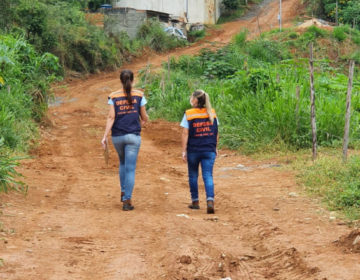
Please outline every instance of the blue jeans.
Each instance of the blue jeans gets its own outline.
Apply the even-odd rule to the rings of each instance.
[[[131,199],[135,181],[135,172],[138,154],[140,148],[141,142],[141,138],[139,135],[131,134],[127,134],[125,135],[112,137],[112,141],[114,146],[116,150],[120,161],[119,172],[121,191],[125,193],[124,200],[128,200]]]
[[[213,172],[213,168],[216,156],[216,152],[199,152],[195,153],[188,153],[187,155],[188,165],[189,181],[191,197],[192,201],[199,201],[198,192],[198,184],[199,164],[201,164],[202,174],[203,179],[207,198],[207,202],[208,200],[214,201],[214,193]]]

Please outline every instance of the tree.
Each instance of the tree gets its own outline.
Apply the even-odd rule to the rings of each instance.
[[[14,15],[12,7],[13,5],[17,4],[17,0],[14,1],[10,0],[0,0],[0,29],[4,29],[8,26],[10,25]]]
[[[222,2],[224,6],[227,11],[233,11],[238,9],[240,5],[240,0],[223,0],[223,2]]]

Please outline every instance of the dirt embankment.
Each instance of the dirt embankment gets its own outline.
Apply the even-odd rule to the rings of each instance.
[[[105,165],[100,144],[107,114],[106,95],[119,88],[118,73],[95,75],[86,81],[77,81],[70,84],[57,95],[67,102],[48,110],[53,126],[42,129],[42,140],[33,160],[24,162],[21,172],[28,177],[29,191],[26,198],[16,195],[1,195],[0,258],[4,259],[4,265],[0,270],[0,279],[149,279],[216,280],[229,277],[234,280],[259,279],[338,279],[355,280],[360,273],[359,256],[351,251],[346,238],[338,238],[350,232],[349,228],[329,219],[330,213],[323,209],[313,200],[302,196],[292,173],[280,171],[277,160],[259,162],[237,154],[233,151],[222,150],[215,166],[216,215],[207,215],[204,208],[205,198],[202,186],[200,203],[201,209],[195,212],[187,208],[190,199],[187,181],[187,169],[181,160],[180,128],[178,124],[161,121],[150,122],[143,127],[141,152],[139,156],[133,201],[136,211],[122,212],[119,200],[118,161],[115,151],[111,147],[109,167]],[[231,36],[245,26],[256,29],[257,22],[253,19],[226,24],[225,30],[211,37],[212,41],[228,42]],[[261,21],[271,22],[276,11],[275,6],[269,6],[267,14],[261,15]],[[171,53],[176,55],[197,53],[201,44]],[[296,11],[297,0],[283,1],[289,11]],[[125,67],[136,71],[145,65],[147,59]],[[159,65],[167,56],[163,55],[150,58],[152,63]]]

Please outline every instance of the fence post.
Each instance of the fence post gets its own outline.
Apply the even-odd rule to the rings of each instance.
[[[347,154],[349,139],[350,120],[351,114],[351,99],[352,87],[353,79],[354,67],[355,63],[354,60],[350,60],[349,73],[349,77],[347,90],[346,107],[345,123],[345,127],[343,143],[343,160],[346,161],[347,159]]]
[[[280,76],[277,72],[276,76],[277,80],[277,83],[280,83]]]
[[[8,94],[12,93],[11,92],[11,86],[9,85],[8,84],[7,89]]]
[[[170,81],[170,58],[168,53],[168,81]]]
[[[162,84],[163,90],[163,99],[165,95],[165,73],[163,73],[162,82],[163,80]]]
[[[313,54],[313,44],[311,41],[310,46],[310,58],[309,62],[310,70],[310,90],[311,96],[310,94],[311,102],[311,117],[312,137],[312,148],[313,160],[315,160],[317,156],[317,132],[316,127],[315,106],[315,101],[314,80],[314,75]]]
[[[298,84],[296,87],[296,130],[298,133],[299,129],[299,123],[298,114],[299,108],[300,92],[300,87]]]
[[[189,69],[190,61],[190,57],[188,57],[187,71],[187,76],[189,76]]]
[[[148,61],[145,72],[145,79],[144,84],[146,88],[148,76],[149,66],[149,59]]]

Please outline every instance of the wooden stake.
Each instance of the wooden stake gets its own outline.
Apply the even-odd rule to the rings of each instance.
[[[188,57],[188,61],[187,70],[187,74],[189,77],[189,67],[190,61],[190,57]]]
[[[161,81],[159,85],[159,88],[162,88],[165,81],[165,73],[163,73]]]
[[[354,60],[350,60],[349,73],[349,77],[347,91],[346,105],[345,126],[344,136],[343,143],[343,160],[346,161],[347,159],[347,154],[349,139],[350,120],[351,112],[351,97],[353,80],[354,68],[355,64]]]
[[[168,53],[168,81],[170,81],[170,58]]]
[[[11,86],[9,85],[8,84],[7,89],[8,94],[12,93],[11,92]]]
[[[310,58],[309,62],[310,70],[310,87],[311,97],[310,95],[311,101],[311,117],[312,137],[312,148],[313,160],[315,160],[317,156],[317,132],[316,127],[315,106],[315,101],[314,80],[314,76],[313,55],[313,44],[311,41],[310,46]]]
[[[338,0],[336,0],[336,12],[335,16],[336,26],[338,26]]]
[[[277,83],[280,83],[280,77],[278,73],[276,75],[277,79]]]
[[[300,87],[298,84],[296,87],[296,123],[297,133],[299,130],[299,124],[298,113],[299,109],[300,93]]]
[[[259,32],[260,36],[261,35],[261,31],[259,21],[258,14],[257,16],[257,20]]]
[[[149,64],[150,64],[149,61],[148,59],[148,61],[145,72],[145,79],[144,84],[146,88],[148,76]]]
[[[163,91],[163,99],[165,95],[165,73],[163,73],[163,85],[162,83]]]

